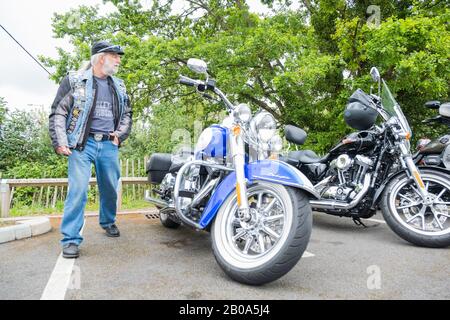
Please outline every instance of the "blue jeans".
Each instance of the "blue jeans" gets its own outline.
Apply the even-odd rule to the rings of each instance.
[[[68,158],[68,193],[64,207],[64,213],[61,225],[61,232],[63,236],[61,243],[63,246],[69,243],[81,244],[83,239],[80,234],[84,221],[84,210],[86,205],[89,180],[91,176],[91,163],[95,166],[96,175],[100,196],[99,222],[101,227],[105,228],[115,223],[117,206],[117,193],[118,181],[120,177],[120,169],[118,155],[118,146],[109,141],[102,141],[98,142],[89,136],[84,151],[72,150],[72,154]]]

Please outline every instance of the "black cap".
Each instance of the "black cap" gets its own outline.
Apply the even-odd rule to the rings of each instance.
[[[107,41],[99,41],[95,43],[94,43],[91,49],[91,55],[94,55],[98,53],[109,52],[116,53],[123,56],[124,52],[123,50],[119,45],[115,45]]]

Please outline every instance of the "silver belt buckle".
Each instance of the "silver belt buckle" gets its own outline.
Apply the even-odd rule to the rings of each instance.
[[[94,139],[99,142],[102,141],[103,135],[101,134],[94,134]]]

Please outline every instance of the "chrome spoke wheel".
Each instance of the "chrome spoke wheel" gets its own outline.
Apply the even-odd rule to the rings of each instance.
[[[243,268],[251,268],[264,264],[275,256],[283,246],[289,234],[293,222],[293,214],[292,201],[290,196],[286,189],[282,186],[265,183],[258,183],[247,188],[247,195],[249,206],[249,217],[239,217],[239,211],[236,197],[227,203],[224,212],[223,216],[217,217],[216,222],[219,231],[217,239],[218,248],[225,259],[234,265]]]
[[[450,182],[446,179],[440,176],[427,174],[423,174],[423,178],[428,194],[427,199],[423,199],[414,185],[406,178],[401,180],[392,190],[389,196],[389,202],[390,210],[397,221],[410,230],[423,235],[434,236],[444,235],[450,233]]]
[[[249,221],[243,221],[238,218],[238,212],[237,203],[232,209],[235,213],[231,217],[233,227],[228,229],[229,234],[228,238],[233,242],[229,244],[243,254],[251,256],[256,256],[264,254],[274,246],[280,237],[283,230],[284,220],[285,217],[283,203],[279,196],[272,191],[268,190],[260,190],[257,188],[250,191],[248,196],[250,208],[250,213],[251,217]]]

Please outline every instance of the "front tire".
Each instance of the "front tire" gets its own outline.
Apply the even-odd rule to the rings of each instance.
[[[389,182],[384,191],[381,206],[383,217],[391,229],[399,236],[403,239],[418,246],[436,248],[446,247],[450,245],[450,180],[448,176],[442,173],[431,170],[422,169],[420,174],[429,193],[430,199],[430,203],[425,206],[416,189],[415,184],[411,182],[406,173],[400,175]]]
[[[167,228],[172,229],[177,229],[180,225],[180,224],[171,219],[169,215],[162,210],[159,213],[160,220],[162,225]]]
[[[236,194],[231,194],[223,203],[213,223],[211,230],[213,253],[218,263],[225,273],[233,279],[239,282],[252,285],[261,285],[275,280],[286,274],[297,264],[306,248],[310,238],[312,227],[312,212],[307,195],[300,190],[276,184],[264,182],[258,182],[248,187],[247,191],[252,218],[247,224],[240,221],[237,214],[238,210]]]

